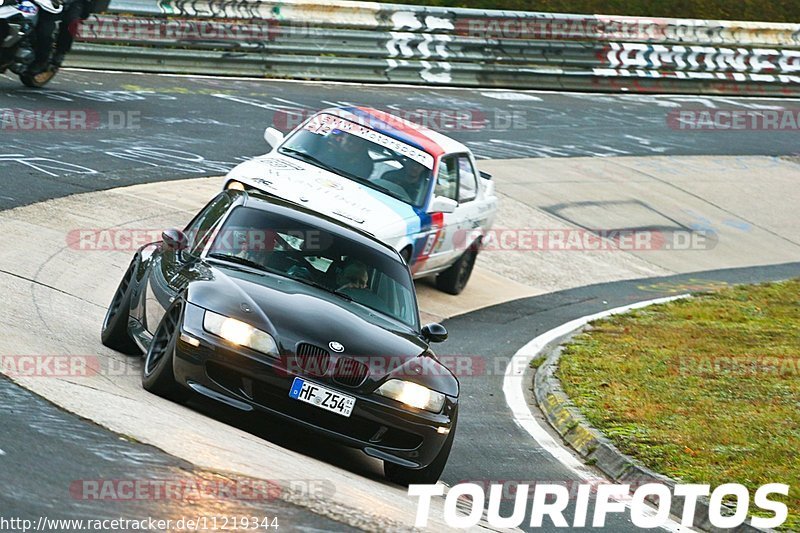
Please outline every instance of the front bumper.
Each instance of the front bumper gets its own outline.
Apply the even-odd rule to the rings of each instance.
[[[254,409],[280,417],[352,447],[361,449],[368,455],[409,468],[422,468],[428,466],[439,453],[448,435],[458,399],[447,397],[442,413],[406,409],[399,403],[372,393],[341,386],[321,378],[297,373],[295,365],[286,365],[287,357],[276,358],[234,345],[203,330],[203,309],[188,303],[175,353],[174,367],[175,377],[180,385],[186,386],[211,398],[241,409]],[[351,417],[346,417],[288,397],[290,388],[296,375],[357,398]]]

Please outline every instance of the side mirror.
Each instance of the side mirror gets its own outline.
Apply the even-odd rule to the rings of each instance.
[[[186,247],[187,243],[186,235],[181,231],[177,229],[167,229],[162,232],[162,240],[166,249],[177,251],[176,252],[180,260],[182,252]]]
[[[271,127],[267,127],[264,133],[264,140],[269,144],[271,148],[277,147],[284,140],[284,136],[281,132],[276,129]]]
[[[427,325],[423,326],[422,331],[422,335],[428,342],[437,343],[445,341],[448,337],[447,331],[445,327],[438,323],[432,323]]]
[[[442,212],[443,213],[453,213],[456,209],[459,203],[454,200],[446,197],[440,196],[435,196],[432,201],[430,206],[428,209],[428,213]]]

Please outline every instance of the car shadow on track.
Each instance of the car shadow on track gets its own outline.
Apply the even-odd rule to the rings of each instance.
[[[195,395],[184,405],[204,415],[251,434],[279,446],[373,480],[387,483],[383,476],[382,462],[367,456],[362,451],[348,447],[265,413],[256,412],[246,413],[198,395]]]

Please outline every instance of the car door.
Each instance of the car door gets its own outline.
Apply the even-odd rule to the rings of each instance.
[[[437,176],[435,195],[446,197],[457,201],[458,205],[453,213],[443,214],[441,228],[432,249],[427,267],[439,269],[451,265],[460,257],[479,231],[482,213],[478,200],[479,194],[477,172],[471,157],[466,153],[459,153],[442,158]]]
[[[485,224],[488,214],[482,202],[479,187],[479,174],[472,157],[468,154],[459,154],[457,163],[459,170],[458,199],[459,204],[454,214],[453,221],[454,227],[450,234],[450,241],[444,244],[453,252],[450,257],[451,263],[461,256],[465,250],[482,232],[482,228]]]
[[[181,292],[194,277],[192,272],[204,248],[218,223],[222,220],[232,204],[230,193],[226,191],[221,193],[205,206],[184,230],[187,240],[185,248],[181,251],[168,249],[162,243],[158,251],[151,259],[150,270],[145,297],[145,327],[150,334],[154,333],[165,312],[177,294]]]
[[[458,214],[454,213],[431,213],[431,228],[425,236],[419,256],[413,270],[415,273],[437,270],[448,262],[451,252],[445,245],[448,238],[448,228],[452,227]],[[448,155],[441,158],[436,169],[434,192],[434,197],[443,197],[458,201],[458,163],[456,155]]]

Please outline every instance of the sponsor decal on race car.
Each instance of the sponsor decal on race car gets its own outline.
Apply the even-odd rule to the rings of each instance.
[[[434,160],[430,154],[367,127],[357,124],[346,119],[328,114],[318,114],[307,122],[303,129],[321,135],[326,135],[336,130],[340,130],[359,137],[394,151],[425,166],[429,170],[433,168]]]

